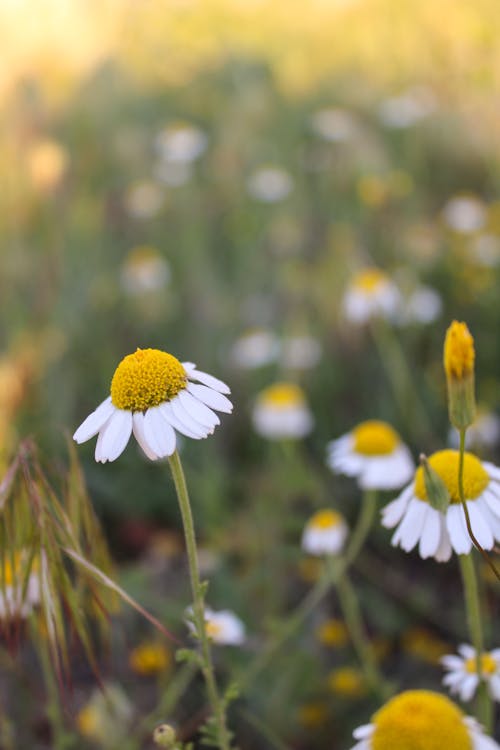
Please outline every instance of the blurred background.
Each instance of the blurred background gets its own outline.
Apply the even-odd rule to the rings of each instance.
[[[499,301],[500,227],[499,165],[500,11],[496,0],[403,3],[396,0],[95,0],[2,0],[0,7],[0,186],[0,302],[0,465],[6,467],[22,437],[33,436],[50,471],[58,472],[67,460],[66,438],[108,394],[111,378],[120,359],[138,347],[163,349],[227,381],[236,407],[210,441],[184,443],[182,453],[192,497],[211,606],[236,610],[249,631],[249,646],[219,656],[222,675],[239,674],[259,651],[275,619],[285,618],[315,578],[315,564],[300,551],[300,530],[311,511],[328,504],[354,521],[360,497],[353,481],[333,476],[325,466],[325,445],[365,418],[390,421],[417,457],[450,444],[441,351],[444,333],[451,319],[466,320],[477,344],[477,395],[484,426],[474,438],[482,456],[499,461]],[[332,596],[292,644],[255,683],[233,718],[241,748],[345,748],[354,726],[367,720],[375,705],[353,673],[336,682],[331,670],[351,669],[354,661]],[[102,523],[123,585],[184,639],[182,614],[189,600],[179,515],[167,465],[148,463],[133,442],[116,464],[96,465],[91,441],[78,449],[91,499]],[[390,549],[388,532],[377,528],[356,570],[356,579],[384,668],[405,687],[440,685],[437,657],[466,635],[456,570]],[[121,619],[104,675],[120,682],[120,699],[131,704],[117,724],[127,727],[130,748],[151,747],[147,731],[132,737],[140,715],[156,710],[158,674],[140,675],[124,658],[151,626]],[[301,439],[274,440],[256,430],[254,410],[262,390],[279,381],[297,385],[311,425]],[[351,314],[346,298],[353,288],[369,299],[380,280],[390,285],[397,303],[385,314]],[[24,730],[33,747],[52,747],[42,709],[35,700]],[[75,747],[117,747],[116,728],[98,736],[81,720]],[[77,674],[72,717],[88,703],[93,679]],[[181,727],[187,725],[202,692],[199,684],[185,705],[171,711]],[[167,642],[168,660],[158,669],[164,682],[175,670]],[[318,639],[318,628],[331,620],[341,629]],[[484,580],[493,614],[498,612],[492,581]]]

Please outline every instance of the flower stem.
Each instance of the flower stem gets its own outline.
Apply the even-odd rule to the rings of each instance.
[[[389,696],[389,690],[378,668],[373,649],[367,637],[359,604],[356,594],[345,569],[342,574],[337,576],[336,586],[343,615],[346,622],[351,640],[364,672],[367,683],[380,700],[385,701]],[[330,563],[335,561],[329,559]]]
[[[492,729],[492,705],[485,682],[482,676],[482,657],[484,650],[484,642],[480,602],[476,570],[472,553],[468,555],[458,555],[464,590],[464,594],[470,637],[476,653],[476,670],[479,681],[476,704],[476,714],[478,719],[483,725],[489,734]],[[473,541],[477,544],[470,528],[470,521],[466,505],[463,482],[465,443],[466,428],[462,428],[460,435],[458,478],[459,496],[465,515],[467,527]]]
[[[211,655],[210,643],[206,631],[204,609],[204,587],[200,580],[195,533],[192,512],[185,478],[178,452],[176,451],[168,458],[176,490],[183,523],[193,600],[193,619],[200,646],[200,662],[206,685],[208,697],[214,716],[217,740],[220,750],[230,750],[230,736],[226,724],[225,708],[218,692]]]
[[[309,615],[322,600],[331,588],[335,586],[355,560],[366,539],[374,518],[376,507],[376,491],[368,490],[363,494],[362,507],[345,553],[333,571],[327,566],[313,587],[288,617],[279,632],[268,642],[267,646],[254,661],[252,665],[238,682],[241,690],[246,689],[253,683],[258,674],[264,670],[273,657],[294,634]]]

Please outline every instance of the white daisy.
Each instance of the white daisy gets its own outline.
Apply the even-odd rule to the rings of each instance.
[[[458,195],[449,200],[444,207],[442,213],[445,223],[453,230],[458,233],[467,234],[471,234],[477,232],[482,229],[486,222],[487,214],[484,203],[476,197],[472,195]]]
[[[313,555],[334,555],[340,552],[346,539],[348,532],[348,527],[343,517],[338,513],[330,509],[324,509],[317,512],[310,518],[305,527],[303,532],[301,545],[303,550]]]
[[[295,439],[303,437],[311,432],[313,425],[313,419],[312,414],[306,402],[305,396],[301,388],[296,384],[284,382],[279,382],[261,391],[257,398],[252,414],[252,422],[257,433],[268,439]]]
[[[121,282],[124,289],[128,294],[135,295],[139,295],[161,289],[167,284],[170,278],[170,267],[168,263],[155,248],[146,245],[142,245],[134,248],[129,252],[121,269]]]
[[[212,642],[221,645],[241,645],[245,640],[246,636],[245,627],[242,621],[234,612],[227,610],[214,611],[207,607],[205,607],[204,615],[206,632]],[[192,619],[192,608],[190,607],[186,612],[186,619],[188,627],[192,633],[196,632],[195,626]]]
[[[182,363],[170,354],[156,349],[138,349],[135,353],[126,356],[117,367],[111,383],[111,395],[82,423],[73,436],[76,443],[83,443],[98,434],[95,455],[96,461],[104,462],[117,459],[126,447],[132,432],[146,455],[152,460],[172,455],[176,448],[176,431],[194,439],[206,438],[220,422],[214,410],[230,414],[233,406],[226,396],[230,391],[227,385],[209,374],[197,370],[195,364],[188,362]]]
[[[449,493],[450,504],[444,513],[432,507],[427,498],[423,468],[419,467],[412,482],[403,490],[399,496],[382,510],[382,525],[388,528],[397,527],[390,543],[409,552],[418,544],[421,558],[433,557],[438,561],[447,561],[454,550],[458,554],[470,554],[472,541],[468,533],[459,494],[458,481],[459,452],[454,450],[442,450],[428,457],[429,466],[441,477]],[[480,545],[487,550],[492,549],[496,540],[500,542],[500,469],[488,462],[483,462],[467,451],[464,456],[464,492],[472,530]]]
[[[275,361],[279,353],[279,341],[276,335],[271,331],[261,328],[256,328],[246,332],[234,342],[230,355],[231,360],[236,367],[243,369],[256,369],[267,365]]]
[[[375,419],[361,423],[348,433],[328,444],[327,449],[327,463],[333,471],[357,478],[361,489],[387,490],[399,488],[410,478],[414,471],[414,463],[409,450],[403,442],[397,432],[387,423]]]
[[[479,683],[476,660],[476,651],[471,645],[463,644],[458,647],[458,655],[445,655],[440,660],[447,673],[443,679],[443,684],[448,687],[451,693],[459,696],[460,700],[466,702],[471,700],[475,694]],[[491,698],[495,701],[500,702],[500,649],[495,649],[490,652],[486,652],[481,655],[481,678],[486,682]]]
[[[250,176],[247,183],[248,191],[253,198],[265,203],[275,203],[285,199],[293,189],[293,180],[290,174],[280,167],[270,165],[257,168]]]
[[[172,123],[166,127],[156,136],[155,143],[156,148],[161,159],[165,162],[175,164],[189,164],[197,159],[206,150],[208,143],[208,137],[201,129],[187,122],[179,122]]]
[[[500,417],[496,414],[480,407],[476,413],[476,417],[473,423],[467,430],[465,438],[465,444],[467,448],[474,446],[475,448],[490,449],[495,448],[500,441]],[[455,427],[451,427],[449,432],[448,439],[449,445],[457,449],[459,446],[459,434]]]
[[[353,137],[357,132],[357,124],[353,115],[348,111],[340,108],[332,107],[318,110],[311,115],[311,126],[313,131],[320,137],[327,141],[334,142],[343,142]]]
[[[283,339],[282,344],[281,361],[284,367],[287,368],[300,370],[313,368],[319,362],[322,353],[320,341],[308,335],[302,335],[300,336],[293,336]]]
[[[434,94],[428,89],[424,87],[415,87],[397,96],[391,97],[383,101],[380,105],[378,114],[381,121],[386,127],[397,129],[402,129],[410,127],[428,116],[435,108],[436,104]]]
[[[375,268],[367,268],[357,273],[351,280],[347,288],[342,301],[343,314],[348,321],[357,324],[367,323],[371,318],[380,316],[389,319],[393,319],[400,308],[401,296],[397,287],[391,279],[383,272]]]
[[[434,750],[439,747],[456,750],[500,750],[500,746],[492,739],[486,736],[476,720],[467,716],[450,700],[445,696],[431,691],[421,690],[414,690],[401,693],[390,700],[373,715],[371,723],[357,728],[352,735],[359,742],[350,750],[375,750],[381,748],[385,750]]]
[[[429,324],[435,321],[441,314],[443,305],[441,296],[437,291],[430,287],[422,285],[415,288],[402,302],[398,317],[395,321],[399,326],[415,323],[420,324]]]

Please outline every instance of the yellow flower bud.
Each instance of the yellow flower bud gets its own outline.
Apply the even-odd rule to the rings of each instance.
[[[453,321],[446,333],[444,348],[444,365],[447,381],[449,414],[451,423],[459,430],[464,430],[473,423],[475,416],[474,371],[475,352],[474,347],[474,340],[465,323]]]

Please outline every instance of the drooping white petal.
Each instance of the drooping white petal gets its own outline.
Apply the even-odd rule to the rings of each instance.
[[[493,534],[481,512],[480,505],[479,507],[477,501],[471,500],[466,503],[469,514],[470,523],[472,531],[478,542],[483,548],[488,550],[492,548],[494,544]]]
[[[159,406],[160,411],[165,420],[178,432],[193,439],[202,439],[206,435],[193,432],[176,417],[172,408],[171,402],[165,402]]]
[[[193,363],[183,362],[182,364],[190,380],[195,380],[223,394],[230,394],[230,388],[224,382],[205,372],[197,370]]]
[[[221,393],[201,384],[189,382],[187,388],[188,391],[200,401],[211,408],[224,413],[232,413],[233,406],[230,400]]]
[[[362,725],[353,731],[353,737],[358,740],[365,739],[373,734],[374,728],[374,724],[368,724],[366,725]]]
[[[144,416],[143,412],[135,412],[133,415],[133,432],[140,446],[148,458],[152,460],[155,460],[159,457],[147,440],[144,433]]]
[[[450,558],[452,553],[452,549],[449,534],[446,525],[445,517],[440,515],[440,539],[439,544],[434,556],[435,560],[439,562],[447,562]]]
[[[400,522],[406,510],[409,501],[412,495],[413,489],[412,485],[410,485],[394,500],[392,501],[382,509],[382,525],[387,528],[393,528]]]
[[[95,454],[95,458],[96,462],[100,462],[102,459],[103,434],[103,432],[105,431],[101,431],[98,435],[97,442],[96,440]]]
[[[177,397],[188,414],[198,423],[208,428],[213,428],[220,424],[220,419],[211,409],[185,390],[179,392]]]
[[[170,456],[175,451],[176,443],[175,433],[172,427],[162,415],[159,407],[152,407],[147,410],[144,419],[144,434],[148,443],[152,446],[159,457]]]
[[[461,505],[453,502],[448,508],[446,515],[446,524],[449,534],[452,547],[457,554],[469,554],[472,546],[472,542],[469,536],[466,528]]]
[[[393,545],[399,545],[407,552],[411,551],[419,539],[424,524],[426,511],[429,505],[425,502],[413,497],[410,501],[406,512],[391,541]]]
[[[130,437],[132,430],[132,412],[119,409],[115,409],[114,413],[104,427],[100,434],[102,441],[100,455],[100,461],[104,463],[107,461],[113,461],[122,453],[126,446]]]
[[[181,424],[186,426],[189,430],[200,438],[204,438],[213,432],[214,428],[208,428],[196,421],[185,409],[178,396],[177,396],[169,402],[174,414]]]
[[[459,688],[459,694],[462,701],[466,702],[470,700],[474,695],[476,691],[479,682],[478,678],[476,674],[467,674]]]
[[[419,546],[419,554],[424,559],[435,555],[439,545],[441,534],[441,515],[437,510],[429,506],[427,512],[424,524],[422,529]]]
[[[101,403],[84,421],[74,433],[73,438],[79,444],[88,440],[98,433],[114,412],[115,408],[111,401],[111,395],[106,400]]]
[[[482,515],[486,523],[490,528],[494,538],[498,541],[500,541],[500,517],[496,516],[491,510],[486,498],[483,495],[479,500],[475,501],[480,509]]]

